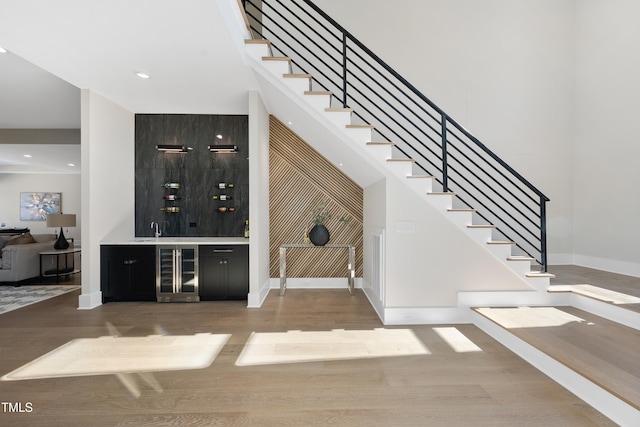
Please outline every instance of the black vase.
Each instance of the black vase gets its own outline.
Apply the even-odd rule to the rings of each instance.
[[[309,238],[315,246],[322,246],[326,245],[330,238],[330,234],[328,230],[325,226],[321,224],[317,224],[310,230],[309,234]]]

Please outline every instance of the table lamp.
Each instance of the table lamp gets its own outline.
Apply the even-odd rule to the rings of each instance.
[[[47,227],[60,227],[60,232],[57,240],[54,245],[54,248],[58,250],[61,249],[66,249],[70,246],[64,235],[63,231],[63,227],[76,227],[76,214],[51,214],[47,216],[46,223]]]

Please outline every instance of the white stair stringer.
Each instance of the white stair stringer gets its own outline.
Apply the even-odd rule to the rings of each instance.
[[[285,60],[264,60],[264,54],[269,47],[265,42],[264,51],[259,51],[253,44],[247,54],[249,65],[272,86],[279,88],[307,112],[330,130],[332,134],[341,140],[384,175],[399,178],[418,195],[439,211],[474,240],[495,256],[502,263],[517,274],[533,290],[520,295],[531,299],[530,305],[542,299],[534,294],[541,293],[547,296],[546,291],[549,285],[549,278],[545,275],[530,275],[530,262],[510,259],[513,242],[497,242],[491,240],[492,226],[472,226],[473,210],[452,210],[454,193],[432,192],[433,177],[424,177],[416,178],[412,173],[413,159],[392,159],[392,144],[371,144],[373,126],[366,124],[350,124],[351,109],[331,108],[331,98],[328,92],[314,91],[310,75],[293,75],[273,64],[290,64]],[[329,156],[319,150],[330,160]]]

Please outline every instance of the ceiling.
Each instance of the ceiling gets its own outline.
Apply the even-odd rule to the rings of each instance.
[[[0,55],[0,129],[67,129],[80,127],[80,89],[90,89],[134,113],[248,114],[247,91],[258,89],[253,74],[244,64],[223,20],[216,0],[190,0],[182,3],[172,0],[117,0],[103,1],[71,0],[0,0],[0,45],[9,52]],[[22,157],[29,147],[17,147],[0,144],[0,172],[18,168],[23,171],[43,169],[35,160]],[[59,146],[51,150],[38,146],[38,151],[49,159],[47,167],[51,167],[60,154],[73,152],[74,148]],[[79,146],[75,146],[77,157],[58,160],[60,170],[69,169],[68,163],[80,164]],[[136,77],[137,70],[150,74],[149,80]]]

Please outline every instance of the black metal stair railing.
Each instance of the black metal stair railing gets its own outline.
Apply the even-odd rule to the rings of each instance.
[[[547,272],[546,219],[546,196],[357,39],[309,0],[242,0],[253,35],[269,40],[275,55],[289,56],[296,72],[313,74],[314,90],[321,88],[332,92],[332,101],[339,102],[340,106],[354,109],[354,122],[374,125],[374,139],[395,142],[394,155],[415,159],[416,172],[433,175],[441,190],[455,192],[457,208],[473,208],[482,220],[497,227],[497,238],[504,238],[515,242],[522,254],[534,258]]]

